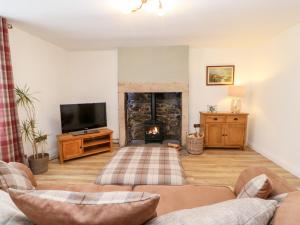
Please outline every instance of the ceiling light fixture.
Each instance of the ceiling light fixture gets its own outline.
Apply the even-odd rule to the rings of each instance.
[[[162,0],[140,0],[140,5],[137,7],[131,10],[132,13],[136,12],[140,10],[144,7],[144,5],[150,2],[157,1],[157,7],[155,11],[156,11],[156,12],[159,16],[163,16],[165,13],[162,2]]]

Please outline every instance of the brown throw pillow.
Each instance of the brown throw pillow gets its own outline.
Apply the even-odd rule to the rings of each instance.
[[[62,224],[67,225],[137,225],[141,225],[156,216],[156,210],[159,200],[159,195],[140,192],[109,192],[87,193],[78,192],[58,191],[51,190],[45,191],[38,190],[34,191],[24,191],[9,189],[10,196],[19,209],[32,221],[37,224],[42,225]]]
[[[238,195],[237,198],[258,198],[267,199],[268,197],[272,192],[272,186],[270,181],[266,175],[265,174],[261,174],[261,175],[255,177],[248,182],[242,189]]]
[[[0,161],[0,189],[6,191],[10,188],[12,188],[20,190],[31,190],[36,188],[32,185],[32,184],[26,173],[2,161]]]

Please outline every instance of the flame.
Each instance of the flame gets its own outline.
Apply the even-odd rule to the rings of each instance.
[[[159,128],[155,126],[155,127],[150,128],[147,133],[147,134],[151,134],[154,135],[159,134]]]

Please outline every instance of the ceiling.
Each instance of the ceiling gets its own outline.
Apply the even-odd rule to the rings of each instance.
[[[0,0],[0,15],[7,17],[13,25],[66,49],[73,50],[86,50],[109,49],[119,47],[165,45],[186,45],[202,47],[230,47],[253,46],[270,38],[280,32],[300,22],[300,0],[162,0],[167,10],[166,15],[161,17],[143,10],[133,14],[122,14],[122,6],[131,0]]]

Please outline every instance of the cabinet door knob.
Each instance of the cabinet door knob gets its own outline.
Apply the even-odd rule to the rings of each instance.
[[[218,118],[214,118],[214,120],[218,120]]]
[[[237,119],[239,118],[234,118],[235,121],[239,120]]]

